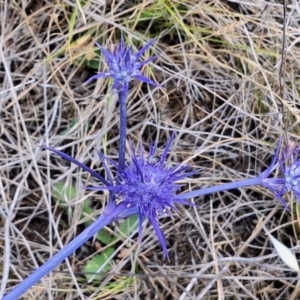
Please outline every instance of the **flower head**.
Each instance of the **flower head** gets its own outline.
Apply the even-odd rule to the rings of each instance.
[[[195,173],[196,172],[185,172],[190,167],[178,165],[173,167],[166,166],[166,158],[170,149],[174,136],[173,134],[160,158],[158,160],[155,156],[157,148],[157,144],[151,145],[148,157],[145,156],[142,144],[141,143],[138,155],[131,143],[130,160],[126,165],[124,169],[120,169],[118,163],[104,156],[99,152],[97,152],[106,170],[108,181],[104,180],[98,176],[95,176],[95,172],[83,164],[61,152],[52,148],[44,147],[54,152],[64,158],[76,164],[97,178],[101,180],[104,185],[87,187],[87,189],[96,190],[109,190],[113,196],[113,200],[108,205],[108,209],[105,210],[106,213],[113,211],[116,207],[123,206],[124,208],[120,217],[138,214],[139,218],[139,237],[141,240],[142,224],[145,218],[151,223],[160,242],[165,256],[168,256],[165,239],[160,229],[158,219],[160,215],[171,215],[172,210],[176,210],[175,204],[184,204],[193,205],[183,197],[179,199],[176,195],[180,188],[178,181]],[[117,170],[115,179],[107,165],[107,161]]]
[[[291,192],[295,195],[298,202],[300,203],[300,167],[299,150],[299,146],[294,142],[290,142],[286,145],[280,156],[279,154],[281,147],[282,141],[280,140],[277,147],[276,151],[271,164],[269,168],[261,174],[262,185],[271,190],[280,201],[286,209],[290,210],[289,209],[285,201],[282,197],[286,192]],[[280,177],[266,178],[279,166],[281,173]]]
[[[290,142],[285,148],[282,153],[281,158],[279,161],[279,165],[283,176],[284,178],[284,187],[287,192],[293,192],[296,197],[297,200],[300,204],[300,168],[299,149],[299,145],[294,142]]]
[[[115,48],[113,52],[109,52],[98,43],[96,41],[96,44],[103,54],[105,58],[108,65],[108,71],[99,73],[91,77],[86,83],[86,84],[90,82],[95,79],[106,77],[110,77],[114,79],[113,87],[119,91],[127,87],[131,79],[133,78],[141,81],[156,86],[160,86],[150,79],[142,75],[141,70],[145,65],[157,58],[155,56],[143,61],[140,60],[142,56],[145,52],[154,42],[154,40],[150,40],[145,46],[141,48],[138,52],[134,53],[131,47],[126,46],[122,35],[121,41]]]

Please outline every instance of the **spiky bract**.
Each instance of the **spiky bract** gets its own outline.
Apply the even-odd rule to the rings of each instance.
[[[96,44],[103,54],[105,58],[108,65],[108,71],[99,73],[91,77],[86,83],[86,84],[95,79],[106,77],[111,77],[113,80],[113,88],[119,91],[128,89],[128,85],[131,79],[135,79],[156,86],[160,86],[150,79],[142,75],[141,70],[145,65],[157,58],[155,56],[143,61],[140,59],[145,52],[154,42],[154,40],[150,40],[145,46],[141,48],[138,52],[134,53],[132,47],[128,47],[125,43],[122,36],[120,43],[116,46],[112,52],[110,52],[96,42]]]

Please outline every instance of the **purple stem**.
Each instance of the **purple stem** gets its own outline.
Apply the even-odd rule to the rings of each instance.
[[[263,185],[263,181],[261,177],[257,177],[255,178],[247,179],[236,182],[232,182],[206,188],[204,188],[197,190],[185,193],[183,193],[177,196],[177,199],[185,199],[197,197],[209,194],[228,190],[233,189],[241,188],[243,187],[255,185]]]
[[[119,141],[119,159],[118,163],[119,167],[119,171],[123,172],[125,165],[125,160],[126,144],[126,140],[127,120],[127,115],[126,102],[128,94],[128,83],[125,83],[123,88],[124,89],[118,92],[119,98],[120,117],[120,121],[119,136],[120,134]]]
[[[109,213],[105,212],[79,235],[67,245],[40,267],[30,275],[18,285],[10,292],[6,294],[2,300],[16,300],[20,297],[33,285],[37,282],[70,255],[83,244],[105,226],[109,224],[127,209],[124,205],[118,205],[114,210]]]

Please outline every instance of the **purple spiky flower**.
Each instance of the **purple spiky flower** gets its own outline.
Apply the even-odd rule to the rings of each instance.
[[[110,52],[96,42],[96,44],[101,51],[105,58],[108,65],[108,71],[99,73],[91,77],[86,83],[87,84],[93,80],[105,77],[111,77],[113,80],[113,88],[119,91],[126,90],[128,89],[128,85],[132,78],[155,86],[160,86],[150,79],[142,75],[141,70],[144,66],[155,59],[156,59],[156,56],[151,57],[144,61],[140,60],[142,56],[149,47],[154,43],[154,39],[150,40],[145,46],[141,48],[138,52],[134,53],[132,47],[129,47],[125,44],[123,36],[121,38],[121,42],[116,46],[112,52]]]
[[[91,77],[85,84],[89,84],[92,80],[107,77],[113,78],[113,84],[112,88],[117,90],[120,104],[120,119],[119,158],[119,164],[121,169],[124,169],[125,159],[125,148],[127,124],[127,116],[126,103],[128,95],[129,83],[132,78],[158,87],[160,86],[152,80],[142,75],[141,71],[144,66],[154,60],[156,56],[151,57],[144,61],[141,59],[146,50],[154,43],[154,39],[150,40],[147,44],[138,51],[134,53],[132,47],[128,47],[125,43],[122,35],[121,40],[111,53],[96,42],[96,44],[103,54],[108,65],[108,70],[105,72],[101,72]]]
[[[278,199],[287,210],[289,210],[288,206],[286,202],[282,197],[288,192],[292,192],[295,196],[298,202],[300,203],[300,167],[299,150],[299,146],[296,142],[292,141],[288,141],[280,156],[279,154],[282,144],[282,140],[280,140],[277,147],[276,151],[271,164],[269,168],[264,172],[260,176],[262,180],[262,185],[272,191],[277,199]],[[278,176],[269,178],[271,173],[278,168],[279,167],[281,174]]]
[[[293,141],[287,144],[278,162],[284,179],[284,186],[283,190],[287,192],[291,192],[295,195],[298,202],[300,203],[300,168],[299,149],[299,145]]]
[[[146,157],[142,144],[140,144],[139,152],[137,155],[132,143],[130,149],[130,158],[128,163],[123,168],[116,162],[98,152],[99,158],[102,162],[108,178],[106,179],[96,172],[84,164],[57,149],[46,146],[41,147],[44,149],[49,150],[70,162],[75,164],[83,169],[99,180],[102,184],[98,186],[90,186],[86,189],[99,190],[106,190],[110,191],[109,201],[100,217],[96,220],[80,234],[38,269],[29,276],[10,292],[4,296],[3,300],[12,300],[17,299],[34,284],[54,268],[89,239],[105,226],[118,219],[127,217],[136,214],[139,216],[139,239],[141,239],[142,229],[142,223],[146,219],[151,223],[162,246],[165,257],[169,256],[168,255],[165,239],[159,225],[159,216],[164,214],[171,215],[172,210],[176,210],[176,204],[181,204],[194,205],[186,200],[187,197],[178,198],[177,193],[181,187],[178,183],[178,181],[194,174],[196,172],[186,172],[189,166],[183,165],[179,165],[171,167],[166,166],[166,159],[175,135],[172,135],[165,148],[160,158],[155,157],[157,147],[157,143],[150,147],[149,155]],[[112,165],[116,173],[114,177],[107,163]]]
[[[178,199],[176,195],[181,186],[177,182],[182,179],[192,175],[196,172],[186,172],[189,166],[184,166],[166,167],[166,159],[174,137],[174,133],[169,140],[159,160],[155,156],[157,149],[157,143],[153,144],[150,148],[148,157],[146,157],[142,143],[140,144],[139,153],[137,154],[132,143],[130,145],[130,161],[121,169],[117,162],[106,157],[97,151],[99,158],[102,162],[105,168],[108,180],[106,180],[100,175],[83,164],[60,151],[49,147],[42,147],[59,155],[63,158],[79,166],[101,181],[104,185],[88,186],[87,189],[94,190],[109,190],[114,196],[113,208],[123,205],[122,215],[131,215],[126,211],[135,212],[139,217],[139,233],[140,239],[142,232],[142,222],[146,219],[150,222],[154,229],[162,246],[164,254],[167,258],[168,254],[164,237],[160,229],[158,219],[160,215],[171,215],[171,211],[176,209],[175,204],[186,204],[190,205],[192,204],[184,199]],[[110,163],[116,172],[115,178],[107,164]]]
[[[99,157],[103,162],[106,160],[116,169],[117,173],[115,184],[108,186],[98,186],[88,187],[88,189],[99,190],[110,190],[115,196],[116,202],[120,205],[121,203],[125,205],[127,209],[135,208],[139,217],[139,237],[141,238],[143,219],[147,219],[152,225],[163,249],[164,254],[167,258],[168,254],[164,237],[160,229],[158,219],[160,215],[171,215],[172,210],[176,211],[175,204],[185,204],[190,205],[192,204],[184,199],[177,199],[177,193],[180,188],[178,181],[195,173],[196,172],[185,172],[190,166],[182,166],[178,165],[173,167],[168,167],[164,164],[175,135],[172,135],[163,152],[160,159],[156,159],[155,155],[157,148],[157,144],[151,145],[148,157],[145,156],[143,147],[141,143],[138,155],[131,142],[130,161],[122,171],[117,163],[110,159],[106,158],[98,152]],[[106,173],[110,173],[107,168]],[[113,176],[109,175],[110,179]]]

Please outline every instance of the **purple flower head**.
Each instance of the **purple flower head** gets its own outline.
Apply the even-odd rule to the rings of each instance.
[[[285,148],[282,153],[281,158],[279,161],[279,165],[283,176],[284,178],[284,186],[286,191],[289,192],[293,192],[296,197],[297,200],[300,204],[300,168],[299,149],[299,145],[294,142],[290,142]]]
[[[160,86],[150,79],[142,75],[141,70],[145,65],[157,58],[155,56],[143,61],[140,60],[142,56],[149,47],[154,43],[154,39],[150,40],[145,46],[141,48],[138,52],[134,53],[131,47],[126,46],[122,35],[121,42],[115,47],[114,51],[110,52],[104,48],[98,43],[96,41],[96,44],[103,54],[105,58],[108,65],[108,71],[99,73],[91,77],[85,84],[89,84],[92,80],[105,77],[109,77],[113,78],[113,88],[119,91],[127,88],[130,81],[133,78],[138,80],[155,86]]]
[[[91,170],[85,165],[70,157],[62,152],[48,147],[43,147],[52,151],[71,162],[76,164],[101,181],[105,185],[97,186],[90,186],[86,189],[95,190],[109,190],[114,197],[104,212],[108,213],[121,206],[125,207],[119,217],[125,217],[134,214],[138,214],[139,218],[139,239],[141,239],[142,228],[142,224],[145,218],[151,223],[162,246],[164,254],[167,258],[168,254],[165,239],[159,226],[159,216],[166,214],[170,216],[173,209],[177,211],[175,204],[181,204],[194,205],[187,201],[185,197],[178,198],[177,193],[181,187],[178,183],[178,181],[196,173],[194,172],[185,172],[190,167],[178,165],[173,167],[166,166],[166,159],[175,135],[172,135],[160,158],[156,158],[155,155],[157,148],[157,143],[151,146],[147,158],[142,144],[140,146],[138,155],[134,149],[133,144],[131,144],[130,159],[123,169],[120,169],[118,163],[104,156],[99,152],[97,152],[103,164],[106,171],[108,180],[103,180],[104,178],[95,175],[95,171]],[[107,164],[108,161],[116,170],[116,175],[114,178]]]
[[[282,197],[286,192],[291,192],[295,195],[298,202],[300,203],[300,168],[299,149],[299,145],[292,141],[287,144],[281,154],[280,156],[279,154],[282,143],[280,139],[271,164],[269,168],[260,175],[262,181],[262,185],[271,190],[280,201],[286,209],[290,210],[289,209],[285,201]],[[269,178],[270,174],[279,166],[281,172],[281,176],[277,177]]]

